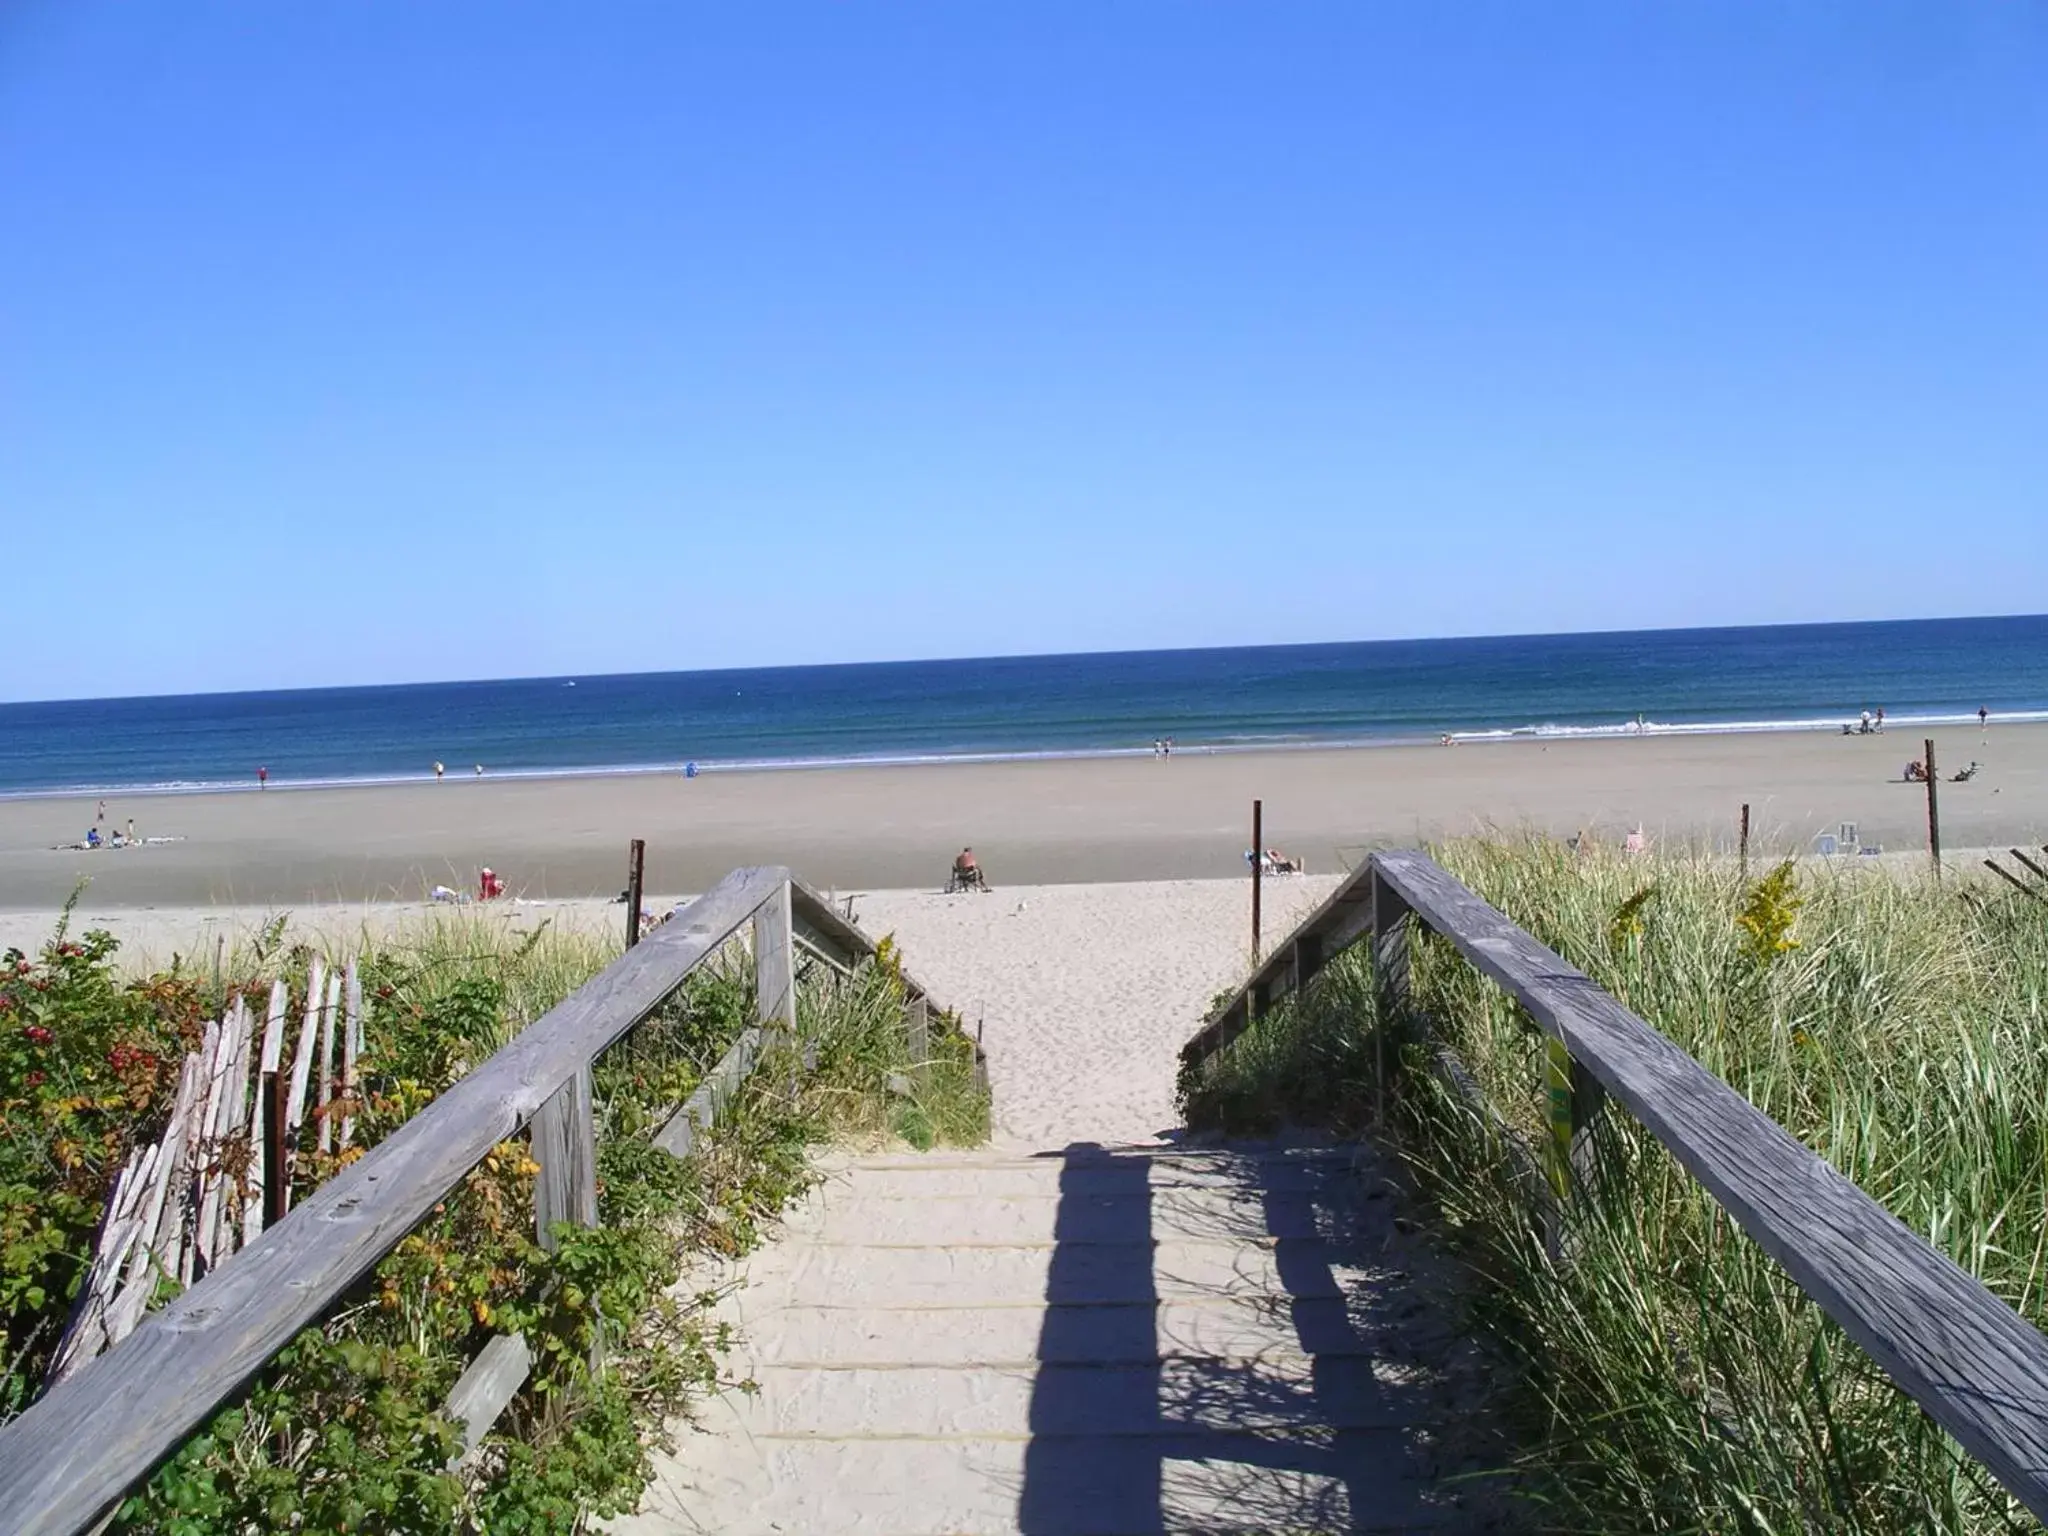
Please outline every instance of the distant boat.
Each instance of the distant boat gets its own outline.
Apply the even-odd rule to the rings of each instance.
[[[562,686],[569,688],[577,686],[576,682],[573,679],[565,682]]]

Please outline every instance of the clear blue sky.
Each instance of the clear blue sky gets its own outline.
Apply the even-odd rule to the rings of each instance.
[[[2042,610],[2048,593],[2048,7],[2038,3],[1576,4],[543,4],[329,0],[220,4],[12,0],[0,9],[0,521],[8,554],[0,699],[944,655]]]

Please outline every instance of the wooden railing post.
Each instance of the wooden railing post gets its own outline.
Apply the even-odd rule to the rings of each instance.
[[[1409,929],[1411,910],[1408,904],[1376,870],[1372,882],[1373,965],[1379,1013],[1375,1035],[1375,1122],[1385,1124],[1386,1036],[1390,1023],[1407,1011],[1410,1002]]]
[[[1582,1197],[1593,1189],[1598,1170],[1593,1126],[1607,1098],[1604,1088],[1583,1062],[1574,1057],[1561,1039],[1552,1035],[1547,1041],[1545,1071],[1550,1132],[1548,1171],[1552,1200],[1544,1205],[1543,1224],[1546,1249],[1554,1263],[1562,1259],[1565,1212],[1574,1195]]]
[[[1312,978],[1323,968],[1323,946],[1320,934],[1302,933],[1293,942],[1293,992],[1298,995],[1305,991]]]
[[[591,1067],[586,1061],[568,1082],[542,1105],[530,1122],[532,1153],[540,1168],[535,1185],[536,1222],[540,1244],[551,1251],[557,1246],[552,1227],[563,1221],[594,1227],[598,1224],[595,1172],[596,1157]]]
[[[926,997],[920,993],[905,1004],[905,1016],[909,1060],[913,1067],[923,1067],[929,1059],[929,1005]]]
[[[1927,804],[1928,842],[1933,868],[1938,876],[1941,871],[1941,850],[1938,807],[1938,776],[1934,743],[1930,737],[1924,740],[1924,775]]]
[[[628,880],[626,891],[626,920],[625,947],[630,948],[638,943],[641,935],[644,876],[645,841],[637,838],[630,841]]]
[[[1257,967],[1262,957],[1261,918],[1261,886],[1263,847],[1262,812],[1262,800],[1254,799],[1252,808],[1251,931],[1252,964]]]
[[[1571,1111],[1572,1137],[1570,1160],[1574,1176],[1580,1188],[1590,1188],[1597,1174],[1596,1150],[1593,1139],[1597,1122],[1607,1102],[1607,1094],[1604,1087],[1583,1061],[1573,1057],[1571,1068]]]
[[[795,947],[793,934],[790,884],[784,880],[774,895],[757,910],[753,920],[753,943],[756,973],[757,1017],[765,1029],[794,1032],[796,1025]]]

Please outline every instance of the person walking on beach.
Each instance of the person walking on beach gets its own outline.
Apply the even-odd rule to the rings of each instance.
[[[257,776],[260,790],[267,788],[267,783],[268,773],[267,766],[259,766],[256,776]]]
[[[438,760],[433,763],[433,771],[437,782],[443,779],[445,771],[444,764]]]
[[[98,822],[103,824],[106,820],[106,803],[103,799],[98,802],[96,818]]]
[[[1988,729],[1988,708],[1981,705],[1979,711],[1977,712],[1980,723],[1980,730],[1984,730]]]
[[[1883,707],[1879,706],[1875,711],[1874,720],[1875,728],[1878,733],[1883,733],[1884,728],[1885,712]]]

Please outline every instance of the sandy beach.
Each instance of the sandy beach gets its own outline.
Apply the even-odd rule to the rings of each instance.
[[[1806,733],[1538,741],[1079,760],[662,776],[475,780],[341,789],[108,797],[106,826],[177,841],[87,852],[57,847],[81,839],[97,812],[94,800],[72,797],[0,801],[0,909],[53,910],[84,879],[90,909],[420,901],[434,883],[472,891],[481,865],[496,868],[514,895],[537,899],[612,897],[623,886],[627,841],[646,838],[650,890],[700,890],[737,864],[785,863],[816,885],[841,889],[913,888],[941,883],[953,852],[973,844],[997,886],[1228,877],[1242,872],[1252,798],[1264,799],[1266,842],[1304,858],[1313,874],[1346,868],[1370,848],[1501,827],[1619,837],[1640,823],[1654,839],[1732,843],[1739,805],[1750,803],[1758,847],[1793,849],[1846,819],[1889,848],[1925,846],[1925,791],[1898,780],[1921,740],[1897,732],[1856,738]],[[1976,758],[1985,766],[1970,783],[1941,785],[1943,840],[1954,848],[2048,841],[2048,725],[1947,730],[1935,738],[1944,775]]]

